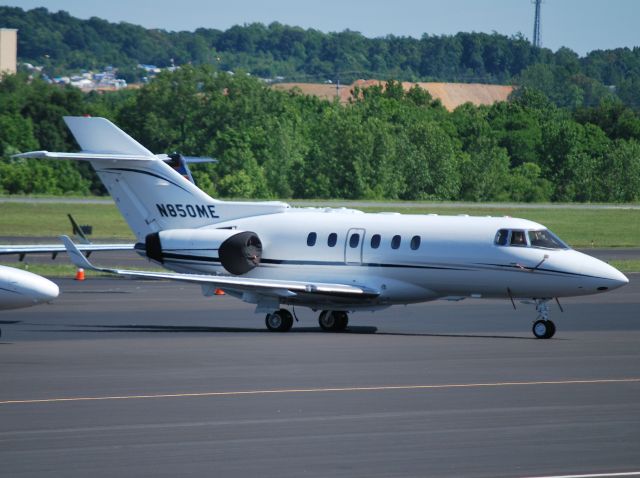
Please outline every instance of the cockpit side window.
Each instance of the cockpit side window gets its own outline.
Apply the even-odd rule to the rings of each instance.
[[[512,246],[527,247],[527,243],[525,233],[525,231],[521,230],[512,230],[511,232],[510,245]]]
[[[508,241],[509,231],[508,229],[500,229],[496,234],[495,241],[494,241],[496,245],[504,246],[507,245]]]
[[[528,231],[529,240],[532,248],[533,247],[552,249],[568,249],[569,247],[549,230],[538,230],[536,231]]]

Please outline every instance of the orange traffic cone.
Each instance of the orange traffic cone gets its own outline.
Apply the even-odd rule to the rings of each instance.
[[[221,289],[219,288],[215,290],[215,295],[225,295],[225,292]]]
[[[85,279],[85,273],[83,268],[78,268],[76,273],[75,280],[80,281],[84,281]]]

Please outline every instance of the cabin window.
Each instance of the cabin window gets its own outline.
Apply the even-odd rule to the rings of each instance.
[[[531,247],[545,248],[550,249],[568,249],[567,245],[550,231],[548,230],[540,230],[536,231],[528,231],[529,240]]]
[[[329,247],[333,247],[336,245],[337,241],[337,234],[335,233],[330,233],[328,237],[327,244]]]
[[[377,249],[380,245],[381,240],[381,236],[378,234],[374,234],[371,238],[371,248],[373,249]]]
[[[527,247],[527,243],[525,233],[525,231],[521,230],[512,230],[511,233],[510,245],[513,246],[523,247]]]
[[[421,237],[417,235],[415,236],[413,236],[410,243],[410,247],[412,250],[416,250],[420,247],[421,241]]]
[[[397,249],[400,247],[401,241],[401,237],[400,235],[396,235],[392,237],[391,245],[392,249]]]
[[[508,241],[509,231],[508,229],[502,229],[497,232],[495,239],[495,244],[498,245],[503,246],[507,245]]]
[[[357,233],[355,233],[351,235],[349,241],[349,245],[351,248],[355,248],[358,246],[360,238],[360,235]]]
[[[310,247],[314,246],[316,243],[317,237],[317,233],[313,232],[312,232],[308,234],[307,241],[307,245]]]

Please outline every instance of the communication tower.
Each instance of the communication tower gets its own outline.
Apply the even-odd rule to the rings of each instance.
[[[542,0],[531,0],[535,5],[534,31],[533,34],[533,46],[539,48],[541,47],[541,38],[540,34],[541,24],[541,8]]]

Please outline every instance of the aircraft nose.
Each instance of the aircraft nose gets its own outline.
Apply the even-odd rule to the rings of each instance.
[[[629,279],[624,274],[614,267],[607,263],[599,259],[577,251],[567,251],[565,265],[568,265],[567,270],[574,272],[583,277],[582,283],[580,288],[583,292],[592,293],[604,292],[619,288],[629,283]]]
[[[616,288],[620,287],[629,283],[629,280],[626,275],[625,275],[617,269],[611,266],[609,266],[611,270],[610,273],[609,280],[615,284],[612,288]]]
[[[603,279],[603,284],[597,288],[599,291],[603,291],[616,289],[629,283],[629,279],[624,274],[614,267],[602,261],[598,261],[598,276]]]

